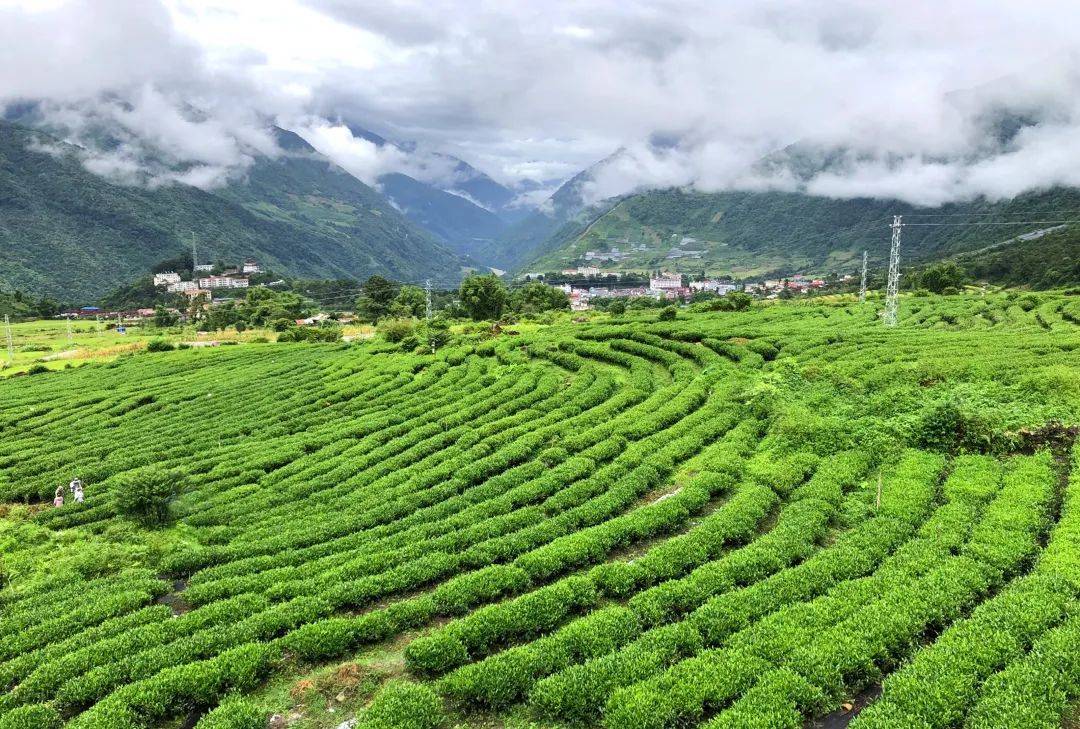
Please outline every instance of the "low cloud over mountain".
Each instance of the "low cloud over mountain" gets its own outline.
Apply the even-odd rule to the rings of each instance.
[[[268,130],[273,123],[299,132],[315,147],[364,181],[395,172],[450,190],[458,171],[449,156],[466,160],[530,201],[617,148],[624,150],[595,172],[582,194],[592,201],[650,187],[691,186],[701,190],[780,189],[834,197],[881,196],[927,205],[982,196],[998,199],[1049,186],[1080,183],[1080,27],[1073,2],[945,0],[935,3],[804,2],[797,0],[541,3],[371,2],[367,0],[286,0],[272,4],[218,0],[7,0],[0,4],[0,101],[10,119],[31,117],[88,149],[86,168],[103,175],[150,186],[178,181],[209,189],[243,177],[256,157],[281,154]],[[411,141],[415,146],[380,145],[352,135],[342,119],[358,119],[389,139]]]

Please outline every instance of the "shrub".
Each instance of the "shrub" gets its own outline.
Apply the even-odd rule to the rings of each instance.
[[[173,344],[163,339],[158,338],[149,341],[146,346],[146,351],[151,353],[156,352],[165,352],[172,351],[176,348]]]
[[[410,319],[389,319],[381,323],[378,328],[379,333],[387,342],[394,343],[402,343],[406,338],[413,337],[415,330],[415,323]]]
[[[396,681],[388,684],[377,696],[364,715],[361,726],[372,729],[435,729],[443,724],[445,720],[441,700],[430,686],[403,681]]]
[[[167,470],[157,466],[149,466],[121,474],[114,479],[113,497],[118,512],[150,525],[160,524],[167,520],[170,502],[177,496],[182,475],[180,472]]]
[[[229,697],[218,706],[203,717],[196,725],[196,729],[263,729],[266,725],[266,713],[251,701],[240,697]]]
[[[46,373],[50,371],[47,366],[43,364],[34,364],[28,369],[27,374],[30,375],[36,375]]]
[[[947,452],[993,452],[1003,447],[1003,436],[996,430],[994,420],[980,408],[970,406],[958,400],[950,399],[930,406],[924,410],[917,425],[917,444],[922,447]]]
[[[660,311],[658,315],[658,321],[670,321],[676,319],[677,315],[677,309],[673,306],[667,306]]]
[[[62,725],[62,721],[58,712],[50,706],[42,704],[35,704],[16,708],[0,718],[0,729],[59,729]]]
[[[1028,312],[1032,310],[1042,303],[1041,298],[1034,294],[1029,293],[1019,297],[1016,303],[1022,310]]]

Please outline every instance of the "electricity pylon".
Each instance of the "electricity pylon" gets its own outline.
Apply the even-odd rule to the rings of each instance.
[[[897,325],[898,305],[898,293],[900,273],[899,269],[901,232],[903,225],[901,215],[895,215],[891,226],[892,232],[884,320],[886,325],[891,327]]]
[[[861,280],[859,294],[859,302],[864,303],[866,299],[868,264],[867,252],[865,249],[862,257]]]

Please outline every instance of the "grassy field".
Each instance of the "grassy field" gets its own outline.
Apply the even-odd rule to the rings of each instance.
[[[266,329],[252,329],[239,333],[232,329],[220,332],[199,332],[191,327],[178,327],[159,329],[146,322],[126,325],[126,333],[120,335],[114,327],[95,320],[72,321],[70,338],[65,320],[37,320],[11,324],[14,358],[8,358],[7,343],[4,333],[0,331],[0,377],[24,373],[37,364],[52,370],[64,369],[92,362],[109,362],[122,355],[144,351],[148,342],[158,338],[174,344],[187,343],[196,346],[207,346],[211,343],[248,343],[258,339],[276,339],[276,333]],[[350,339],[371,337],[374,328],[364,325],[343,327],[343,336]]]
[[[407,352],[380,340],[324,345],[275,343],[137,354],[0,382],[0,729],[177,727],[330,729],[354,718],[361,727],[541,726],[672,727],[802,727],[817,719],[845,722],[881,687],[852,727],[1061,727],[1080,696],[1080,412],[1080,308],[1075,296],[999,294],[905,299],[896,329],[882,327],[876,302],[778,302],[741,312],[680,311],[675,321],[658,321],[655,311],[491,332],[461,328],[435,355]],[[77,475],[86,483],[87,503],[51,507],[53,490]],[[160,522],[146,517],[144,494],[163,477],[178,488],[149,500],[169,507]]]

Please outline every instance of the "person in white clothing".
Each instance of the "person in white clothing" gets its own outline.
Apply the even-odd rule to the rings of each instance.
[[[84,493],[81,484],[75,488],[74,493],[74,501],[77,503],[84,503]]]

